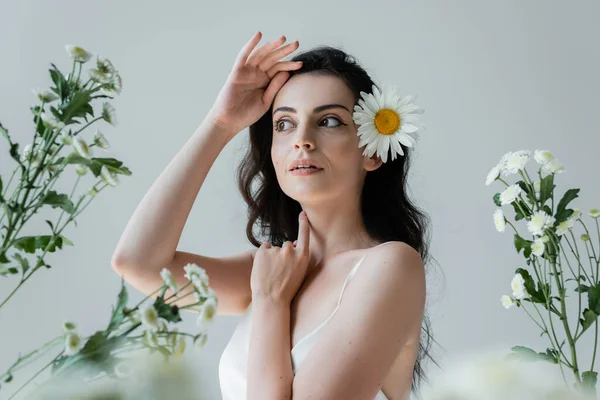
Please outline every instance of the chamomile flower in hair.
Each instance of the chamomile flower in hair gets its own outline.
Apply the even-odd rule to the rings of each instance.
[[[370,157],[377,152],[383,162],[387,162],[388,153],[391,149],[391,161],[395,160],[397,155],[403,156],[404,152],[401,145],[408,147],[414,147],[418,138],[419,130],[423,128],[418,125],[419,115],[424,111],[413,103],[417,96],[412,95],[400,97],[397,87],[382,85],[381,91],[373,84],[371,93],[360,92],[361,96],[354,108],[353,119],[356,124],[360,125],[357,133],[360,138],[359,147],[367,146],[362,154]]]

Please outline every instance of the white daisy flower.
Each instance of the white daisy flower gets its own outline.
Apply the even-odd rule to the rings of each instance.
[[[595,219],[599,217],[600,217],[600,210],[595,208],[593,210],[592,208],[589,212],[590,217],[594,218]]]
[[[86,166],[82,165],[78,165],[75,167],[75,171],[79,176],[83,176],[87,174],[88,169]]]
[[[505,218],[503,212],[501,208],[497,208],[494,213],[493,216],[494,221],[496,229],[500,232],[504,232],[505,231],[506,223]]]
[[[536,238],[533,243],[532,242],[531,249],[533,254],[539,257],[543,256],[545,248],[544,240],[541,239],[543,238]]]
[[[191,280],[194,287],[198,294],[202,297],[208,297],[209,289],[207,282],[202,279],[196,275],[193,275]]]
[[[112,76],[109,74],[101,71],[95,68],[92,68],[88,70],[89,77],[94,81],[101,83],[101,84],[108,83],[112,80]]]
[[[168,322],[165,318],[159,317],[158,320],[158,332],[164,332],[168,331]]]
[[[102,118],[110,124],[116,127],[117,123],[116,111],[115,108],[109,103],[104,101],[103,105],[102,114]]]
[[[78,154],[83,157],[87,159],[89,159],[93,156],[92,151],[85,140],[81,138],[75,138],[73,141],[72,145]]]
[[[96,130],[95,134],[93,139],[95,144],[101,148],[106,150],[110,148],[110,144],[106,138],[105,137],[103,133],[98,130]]]
[[[70,57],[76,61],[84,63],[90,60],[93,55],[93,54],[89,52],[78,46],[70,45],[66,45],[65,48]]]
[[[73,137],[70,133],[66,132],[63,131],[60,135],[60,142],[63,144],[68,145],[72,145],[73,141]]]
[[[174,328],[171,332],[169,336],[168,334],[166,341],[169,346],[174,347],[176,346],[178,337],[179,337],[177,328]]]
[[[505,175],[511,174],[518,173],[518,171],[523,170],[526,164],[530,158],[530,152],[526,150],[517,151],[512,153],[508,153],[504,162],[504,167]]]
[[[197,326],[201,329],[207,328],[209,324],[213,321],[214,316],[216,313],[217,306],[217,302],[215,298],[210,297],[202,304],[197,321]]]
[[[573,212],[569,218],[575,221],[581,218],[582,214],[582,213],[581,209],[577,208],[575,208],[574,207]]]
[[[153,305],[147,306],[139,306],[138,316],[142,324],[147,328],[153,331],[157,330],[159,326],[158,318],[158,314],[156,310]]]
[[[157,335],[153,331],[149,330],[145,330],[143,338],[145,343],[148,347],[153,347],[155,348],[159,346]]]
[[[172,291],[176,293],[180,290],[179,289],[177,284],[170,270],[166,269],[168,268],[163,268],[160,273],[161,276],[165,285]]]
[[[515,299],[522,299],[526,296],[527,292],[524,285],[525,282],[521,274],[517,273],[513,278],[511,282],[511,287],[513,291],[513,295]]]
[[[49,90],[35,89],[33,89],[33,92],[40,101],[46,103],[50,103],[60,98],[53,92]]]
[[[391,149],[391,161],[395,160],[397,154],[404,155],[401,145],[412,148],[417,142],[419,130],[423,128],[418,125],[419,119],[418,114],[422,114],[423,110],[417,107],[414,103],[416,96],[411,95],[400,98],[397,87],[393,86],[389,87],[383,85],[381,93],[376,85],[372,85],[372,93],[360,92],[361,96],[354,108],[353,119],[356,124],[360,125],[357,133],[360,138],[359,147],[367,146],[362,154],[371,157],[376,152],[385,164],[389,150]]]
[[[518,197],[522,192],[522,190],[520,186],[516,184],[513,184],[505,189],[500,195],[500,199],[501,205],[505,205],[510,204],[518,198]]]
[[[32,144],[27,144],[23,149],[20,157],[20,161],[23,162],[24,162],[29,159],[32,153]]]
[[[47,112],[43,112],[39,115],[42,121],[45,126],[51,129],[59,129],[59,130],[65,127],[65,124],[52,114],[46,113]]]
[[[555,222],[555,218],[542,210],[538,210],[533,213],[530,220],[527,223],[527,227],[530,233],[535,236],[539,236],[542,235],[544,230],[550,228]]]
[[[183,356],[184,353],[186,348],[186,342],[185,337],[180,335],[177,340],[176,344],[173,348],[173,355],[177,358]]]
[[[542,169],[547,173],[552,174],[560,173],[565,171],[564,166],[555,158],[543,165]]]
[[[101,168],[101,177],[102,181],[113,187],[117,186],[119,183],[118,177],[114,174],[108,170],[108,169],[104,164]]]
[[[105,94],[111,96],[111,95],[120,94],[122,89],[122,81],[121,76],[117,73],[116,73],[111,81],[106,84],[103,85],[100,90]]]
[[[186,279],[191,280],[194,275],[198,276],[200,278],[208,283],[208,276],[205,270],[197,265],[198,264],[189,263],[183,267],[184,271],[185,271],[185,275],[184,275]]]
[[[199,335],[194,338],[194,342],[193,343],[195,348],[199,350],[203,348],[205,345],[207,341],[208,336],[206,332],[201,332]]]
[[[499,177],[501,169],[499,165],[495,165],[490,171],[487,176],[485,185],[487,186],[491,184],[493,182]]]
[[[555,158],[554,157],[549,151],[545,150],[535,150],[534,154],[534,158],[537,163],[541,165],[545,165],[548,162]]]
[[[515,303],[511,296],[505,295],[504,294],[501,298],[502,305],[507,309],[508,309],[515,305]]]
[[[83,342],[78,334],[74,331],[71,331],[65,335],[65,349],[64,354],[68,356],[73,355],[80,351],[83,346]]]
[[[99,71],[106,74],[114,74],[116,71],[112,63],[106,58],[101,56],[97,56],[96,66]]]
[[[568,219],[560,223],[556,228],[556,234],[557,236],[561,236],[568,232],[569,230],[573,228],[574,223],[573,219],[568,218]]]

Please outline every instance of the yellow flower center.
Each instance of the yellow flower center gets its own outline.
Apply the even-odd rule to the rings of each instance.
[[[394,110],[388,109],[380,109],[375,116],[374,121],[375,126],[381,134],[389,135],[396,132],[400,126],[400,117]]]

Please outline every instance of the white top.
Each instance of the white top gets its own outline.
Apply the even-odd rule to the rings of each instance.
[[[252,308],[252,303],[250,303],[241,320],[236,327],[232,336],[221,356],[219,364],[219,378],[222,395],[223,400],[242,400],[246,399],[247,378],[247,360],[249,352],[249,342],[251,326]],[[314,330],[303,338],[291,349],[292,369],[295,375],[298,366],[299,366],[315,343],[319,332],[331,319],[339,307],[342,297],[347,285],[364,259],[366,255],[365,254],[352,269],[348,275],[343,286],[336,308],[326,320]],[[382,390],[380,389],[373,400],[388,400]],[[389,242],[386,242],[374,247],[376,247]]]

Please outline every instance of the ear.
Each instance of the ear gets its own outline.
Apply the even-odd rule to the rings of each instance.
[[[379,168],[383,163],[380,157],[375,153],[374,155],[370,157],[366,156],[363,156],[363,168],[367,171],[373,171]]]

